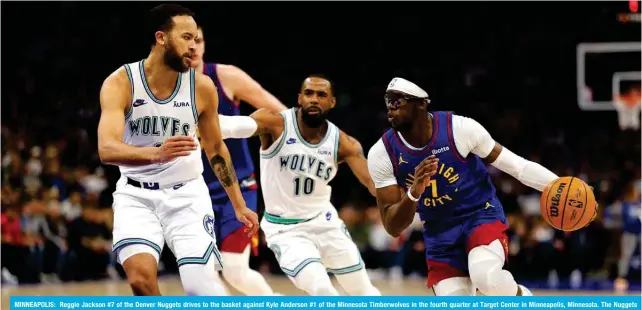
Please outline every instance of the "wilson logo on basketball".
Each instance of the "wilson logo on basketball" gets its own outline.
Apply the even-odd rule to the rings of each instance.
[[[554,195],[551,199],[552,203],[550,208],[549,215],[552,217],[558,217],[559,215],[559,204],[562,193],[567,185],[566,183],[561,183],[558,187],[555,194]]]

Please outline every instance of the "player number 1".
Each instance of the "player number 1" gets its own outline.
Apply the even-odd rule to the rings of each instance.
[[[310,195],[314,190],[315,185],[314,180],[308,177],[303,178],[303,182],[301,181],[301,177],[298,177],[294,178],[294,195],[296,196],[300,196],[301,191],[305,195]]]

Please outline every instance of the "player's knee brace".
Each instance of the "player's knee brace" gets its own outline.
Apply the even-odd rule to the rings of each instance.
[[[488,245],[479,246],[472,249],[468,255],[468,264],[470,277],[472,282],[484,295],[491,296],[516,296],[518,287],[511,273],[502,269],[505,261],[505,257],[504,250],[499,240],[496,240]]]
[[[273,295],[274,293],[262,275],[249,267],[249,261],[250,247],[248,246],[243,253],[237,253],[221,252],[222,259],[225,263],[225,268],[223,268],[223,276],[228,283],[237,290],[246,295],[255,296]]]
[[[380,292],[377,288],[373,286],[369,278],[365,269],[362,269],[357,271],[344,274],[337,274],[336,277],[338,282],[348,295],[355,296],[381,296]]]
[[[238,253],[229,253],[221,252],[222,259],[225,263],[225,267],[222,271],[224,279],[236,288],[245,286],[248,279],[246,275],[249,271],[249,266],[247,260],[242,260]]]
[[[433,286],[433,290],[436,296],[474,296],[476,289],[472,283],[470,278],[460,277],[453,277],[455,278],[450,278],[439,281],[436,285]]]
[[[222,296],[229,295],[222,283],[217,271],[215,269],[215,257],[211,257],[206,264],[186,264],[179,267],[180,278],[184,289],[187,295],[192,296]]]
[[[324,266],[321,263],[315,262],[307,265],[294,277],[290,277],[294,283],[296,287],[304,291],[312,296],[339,296],[338,292],[333,286]]]

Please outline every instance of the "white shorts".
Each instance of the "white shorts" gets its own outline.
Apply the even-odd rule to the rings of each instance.
[[[352,240],[344,223],[338,216],[335,208],[331,207],[317,216],[299,223],[292,224],[293,220],[289,219],[275,218],[266,212],[261,222],[261,226],[265,234],[268,246],[274,253],[283,272],[290,277],[294,278],[305,267],[311,263],[318,262],[323,264],[328,272],[338,275],[350,273],[363,269],[364,265],[358,248]],[[289,224],[277,223],[280,219]]]
[[[214,216],[209,191],[203,178],[199,177],[188,182],[157,190],[144,189],[128,184],[126,177],[121,177],[117,184],[117,188],[113,195],[114,224],[113,233],[113,251],[117,252],[118,260],[121,264],[131,256],[141,253],[148,253],[154,256],[158,263],[165,241],[176,257],[178,266],[190,264],[205,264],[212,258],[216,260],[215,265],[219,271],[222,267],[221,257],[216,245],[216,238],[214,230]]]

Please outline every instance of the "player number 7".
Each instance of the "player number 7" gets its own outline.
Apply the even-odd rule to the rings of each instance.
[[[437,184],[435,179],[431,179],[429,182],[428,187],[431,187],[432,195],[433,198],[437,198],[438,197]]]

